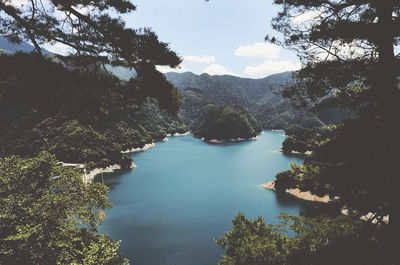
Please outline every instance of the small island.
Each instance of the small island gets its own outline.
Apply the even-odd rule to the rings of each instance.
[[[255,118],[248,113],[242,106],[234,104],[235,105],[209,105],[196,123],[193,129],[193,135],[198,138],[201,138],[205,141],[213,143],[217,143],[227,141],[234,141],[254,139],[257,135],[261,133],[262,129]]]

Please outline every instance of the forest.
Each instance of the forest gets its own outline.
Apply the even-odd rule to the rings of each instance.
[[[397,166],[400,147],[398,117],[400,110],[399,61],[398,44],[399,40],[400,0],[273,0],[280,10],[271,22],[276,34],[267,35],[264,41],[296,51],[302,63],[300,70],[254,81],[221,75],[162,74],[155,66],[178,67],[183,59],[149,28],[134,29],[127,27],[122,16],[136,11],[136,6],[127,0],[79,1],[48,0],[46,6],[35,0],[17,8],[11,1],[0,1],[0,32],[10,45],[32,43],[32,53],[3,49],[0,58],[0,264],[130,264],[118,251],[120,242],[97,232],[105,211],[111,207],[107,195],[111,189],[97,182],[85,184],[82,180],[82,170],[59,166],[58,162],[85,164],[86,170],[118,164],[127,169],[133,162],[123,151],[164,139],[168,134],[183,133],[191,129],[196,137],[218,140],[255,137],[262,129],[284,129],[288,136],[281,147],[285,153],[310,151],[303,165],[291,164],[291,169],[276,174],[276,191],[283,194],[287,188],[295,188],[331,198],[328,206],[295,216],[281,214],[279,224],[268,224],[260,217],[250,220],[241,212],[232,220],[232,230],[214,241],[224,250],[219,265],[379,264],[396,265],[400,260],[397,241],[400,235],[398,195],[399,177]],[[62,43],[74,51],[67,55],[53,54],[42,48],[44,43]],[[137,77],[124,80],[108,69],[119,66],[134,71]],[[313,14],[313,20],[305,22],[293,22],[299,15]],[[260,93],[269,94],[260,99]]]

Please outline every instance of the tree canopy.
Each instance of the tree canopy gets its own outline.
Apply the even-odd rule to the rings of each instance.
[[[396,28],[399,22],[400,1],[336,1],[300,0],[286,1],[276,0],[275,3],[282,5],[282,10],[273,21],[274,28],[283,33],[283,38],[279,39],[269,37],[269,39],[298,51],[304,63],[304,67],[296,74],[297,82],[293,85],[283,89],[284,95],[304,104],[318,103],[323,99],[331,100],[331,104],[352,108],[357,111],[358,117],[331,128],[321,137],[313,155],[306,160],[304,168],[313,169],[303,173],[302,179],[313,179],[313,184],[306,187],[317,193],[328,193],[333,197],[338,196],[342,202],[364,214],[370,211],[382,215],[390,214],[394,222],[397,218],[398,206],[394,196],[396,192],[393,188],[398,182],[394,158],[399,146],[397,120],[396,116],[399,111],[400,96],[398,85],[399,54],[395,54],[400,36]]]
[[[365,223],[352,216],[340,216],[332,218],[316,217],[290,216],[283,214],[279,217],[280,221],[277,225],[267,225],[261,217],[249,220],[240,212],[232,221],[232,230],[215,242],[226,250],[226,251],[218,265],[263,265],[267,264],[282,265],[317,265],[326,264],[330,265],[339,264],[385,264],[390,259],[386,254],[387,243],[380,236],[380,228],[369,223]],[[367,237],[365,231],[369,232]],[[371,233],[375,237],[370,237]]]
[[[119,244],[108,237],[97,233],[97,222],[105,214],[99,209],[106,209],[111,206],[107,199],[108,187],[95,183],[83,184],[81,172],[57,166],[55,156],[65,162],[84,163],[87,169],[107,166],[117,163],[123,168],[131,167],[131,159],[121,152],[165,137],[167,133],[183,132],[187,130],[177,116],[182,99],[179,93],[156,68],[156,65],[178,66],[181,61],[178,55],[170,49],[168,44],[160,41],[155,33],[149,29],[132,29],[127,27],[122,16],[135,10],[135,6],[129,1],[102,0],[98,1],[30,0],[22,1],[0,0],[0,34],[13,43],[29,42],[36,48],[33,54],[0,54],[0,208],[0,264],[128,264],[125,260],[117,254]],[[110,65],[134,68],[137,75],[129,80],[121,80],[107,70]],[[59,45],[71,48],[67,56],[45,54],[42,50],[44,44]],[[163,110],[156,108],[156,102]]]
[[[307,230],[311,228],[308,238],[312,241],[302,241],[303,234],[293,227],[294,242],[302,242],[313,251],[321,253],[321,260],[315,264],[327,264],[337,256],[346,254],[347,259],[335,264],[353,264],[360,263],[353,258],[374,253],[379,260],[369,259],[363,264],[397,264],[399,257],[395,242],[399,235],[400,220],[398,198],[399,175],[397,165],[397,153],[400,148],[398,118],[400,112],[399,69],[399,26],[400,0],[274,0],[282,9],[272,21],[273,28],[282,34],[275,36],[267,36],[266,40],[297,51],[304,67],[293,75],[296,82],[279,90],[283,95],[291,99],[299,106],[316,108],[322,103],[352,109],[356,114],[352,118],[334,126],[327,127],[314,138],[312,154],[308,156],[302,166],[292,165],[293,169],[277,174],[276,186],[281,192],[289,188],[297,188],[320,195],[329,194],[333,204],[337,209],[335,218],[341,218],[341,208],[345,206],[355,220],[347,219],[335,220],[327,216],[318,222],[332,222],[332,227],[320,227],[304,223],[300,226]],[[357,229],[351,232],[361,240],[352,247],[346,244],[352,241],[343,240],[333,237],[339,232],[334,227],[340,222],[345,226],[361,218],[367,220],[356,225]],[[242,247],[240,242],[228,238],[223,243],[227,250],[224,264],[246,264],[233,259]],[[299,261],[294,263],[277,261],[270,264],[300,264],[303,257],[312,258],[312,252],[298,253],[283,249],[277,252],[290,259],[292,252]],[[258,236],[258,231],[251,228],[251,223],[241,227],[240,232],[251,231],[240,241],[244,244]],[[263,255],[276,256],[276,252],[240,252],[244,259],[259,258]],[[330,237],[321,247],[312,242],[320,237],[319,228]],[[269,233],[262,232],[265,242],[277,240]],[[366,243],[374,241],[385,245],[385,249]],[[388,225],[382,218],[389,214]],[[365,228],[368,223],[376,223],[373,227]],[[255,246],[265,246],[259,240]],[[324,252],[324,247],[329,247],[331,252]],[[314,264],[309,258],[305,264]],[[353,251],[346,252],[345,245]],[[235,221],[233,234],[237,228]],[[296,217],[291,217],[296,223]]]
[[[17,2],[8,0],[1,0],[0,5],[1,14],[0,27],[0,33],[13,42],[30,41],[35,47],[36,53],[41,54],[41,45],[45,43],[63,45],[72,48],[71,55],[76,59],[76,63],[85,64],[92,61],[132,67],[142,62],[176,67],[182,60],[170,49],[166,43],[160,41],[155,33],[149,29],[132,29],[127,27],[121,15],[132,12],[137,8],[130,1],[124,0],[119,1],[107,0],[96,1],[64,0],[37,0]]]
[[[15,156],[0,158],[0,263],[5,264],[119,264],[127,264],[127,261],[120,257],[117,253],[119,242],[112,241],[108,236],[95,234],[100,216],[101,210],[111,206],[107,199],[108,187],[99,183],[83,184],[81,173],[71,168],[57,166],[54,156],[47,153],[42,153],[35,158],[25,159]]]
[[[24,156],[36,155],[43,149],[57,155],[57,159],[75,163],[90,163],[89,167],[105,167],[111,164],[119,164],[124,167],[131,167],[130,159],[120,151],[143,146],[146,143],[164,138],[167,133],[187,130],[177,116],[182,100],[178,90],[156,69],[156,65],[168,65],[173,67],[179,64],[181,60],[169,47],[167,43],[159,41],[157,35],[149,29],[132,29],[127,27],[121,16],[135,10],[135,6],[129,1],[35,1],[0,1],[0,32],[11,42],[27,41],[35,45],[35,53],[28,55],[20,53],[0,56],[0,120],[2,124],[0,128],[1,155],[18,154]],[[110,69],[110,64],[133,68],[136,75],[129,80],[119,80]],[[41,50],[44,44],[63,45],[71,48],[69,56],[43,54]],[[152,97],[162,110],[152,109],[152,115],[144,113],[139,108],[148,101]]]

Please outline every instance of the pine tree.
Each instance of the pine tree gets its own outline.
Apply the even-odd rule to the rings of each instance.
[[[316,140],[314,153],[306,159],[303,166],[293,165],[291,170],[277,174],[276,187],[282,190],[295,187],[321,195],[328,194],[334,200],[331,204],[336,211],[330,212],[330,216],[312,217],[285,217],[284,222],[276,226],[267,226],[259,220],[250,221],[239,215],[233,222],[233,230],[217,242],[227,251],[220,264],[398,264],[399,256],[396,241],[398,240],[400,223],[398,196],[399,179],[397,153],[400,148],[398,118],[400,112],[399,71],[399,60],[398,47],[400,35],[399,28],[400,0],[274,0],[282,9],[272,21],[273,28],[283,35],[267,36],[267,40],[296,51],[302,62],[302,69],[294,74],[295,82],[282,88],[282,94],[291,99],[299,106],[317,108],[323,104],[330,104],[353,110],[357,116],[340,124],[328,127]],[[345,206],[349,211],[349,216],[342,215],[339,210]],[[366,221],[360,221],[362,216],[372,213]],[[290,238],[285,237],[288,230],[294,232]],[[388,225],[382,218],[389,214]]]
[[[130,1],[124,0],[115,1],[111,0],[90,1],[70,0],[54,0],[46,1],[38,0],[26,1],[21,5],[9,0],[1,0],[0,5],[1,14],[0,27],[0,34],[4,35],[12,42],[30,41],[35,47],[36,54],[42,55],[41,45],[45,43],[65,45],[73,49],[72,54],[77,61],[83,65],[94,61],[132,67],[142,62],[150,63],[161,65],[177,66],[182,60],[169,48],[167,44],[159,41],[157,35],[149,29],[135,29],[127,28],[124,21],[120,16],[134,11],[136,7]]]
[[[271,41],[297,50],[305,66],[296,74],[297,82],[283,89],[283,94],[303,105],[317,104],[324,100],[340,106],[352,108],[359,117],[330,128],[319,142],[318,147],[299,172],[294,172],[292,185],[298,185],[303,189],[308,189],[319,194],[329,193],[332,197],[338,196],[343,204],[358,211],[361,216],[372,211],[380,221],[383,215],[391,215],[390,223],[397,223],[399,219],[395,188],[398,183],[398,174],[396,169],[395,154],[400,146],[398,139],[399,132],[397,124],[400,99],[398,85],[399,54],[395,55],[395,48],[398,44],[400,33],[397,29],[399,24],[400,1],[344,0],[340,1],[332,0],[276,0],[275,3],[282,6],[282,10],[273,21],[273,27],[283,34],[283,38],[266,37]]]

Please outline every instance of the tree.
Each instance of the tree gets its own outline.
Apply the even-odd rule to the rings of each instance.
[[[281,5],[282,9],[272,22],[273,28],[283,34],[279,36],[267,36],[267,40],[294,50],[298,53],[303,65],[302,69],[293,75],[296,83],[282,88],[282,94],[291,99],[300,107],[315,107],[323,102],[351,109],[356,112],[356,116],[337,125],[328,127],[317,137],[312,155],[306,158],[303,166],[293,165],[291,170],[277,174],[276,187],[283,189],[296,187],[320,195],[329,194],[338,209],[337,217],[326,216],[318,221],[329,225],[319,226],[307,217],[290,217],[297,222],[298,218],[304,218],[300,230],[294,227],[294,246],[301,242],[299,246],[305,248],[306,252],[297,252],[290,248],[280,251],[278,256],[283,255],[287,262],[274,262],[270,264],[302,264],[301,259],[306,259],[305,264],[326,264],[344,256],[348,258],[334,264],[398,264],[399,256],[396,244],[399,234],[400,220],[397,190],[399,183],[399,176],[396,159],[396,154],[400,148],[398,118],[400,98],[398,84],[400,54],[396,54],[400,37],[399,26],[400,0],[274,0],[275,4]],[[227,256],[232,257],[239,253],[245,259],[258,258],[262,255],[277,256],[276,252],[253,253],[238,252],[248,240],[263,239],[252,245],[264,247],[264,242],[277,241],[267,233],[251,228],[240,241],[228,236]],[[349,232],[350,238],[340,238],[334,236],[338,234],[337,228],[344,227],[352,223],[355,229]],[[340,209],[345,206],[351,215],[348,219],[340,215]],[[326,242],[321,245],[315,244],[319,239],[324,238],[321,233],[327,236]],[[359,218],[371,212],[367,221],[359,222]],[[313,252],[317,253],[319,262],[313,261]],[[366,256],[371,257],[364,262],[356,259]],[[384,215],[389,215],[389,224],[383,220]],[[304,233],[300,231],[307,231],[307,240],[302,240]],[[234,230],[226,235],[237,234],[235,224]],[[290,263],[289,258],[296,258],[298,262]],[[224,264],[243,264],[236,261]],[[378,241],[378,245],[370,244]]]
[[[36,155],[40,151],[45,150],[57,155],[59,160],[77,163],[90,163],[91,167],[104,167],[114,163],[129,168],[132,161],[125,155],[121,154],[121,148],[129,149],[140,146],[155,139],[137,132],[144,129],[136,121],[136,115],[142,103],[147,102],[149,97],[156,99],[159,107],[168,111],[166,118],[170,114],[177,116],[182,99],[178,90],[156,69],[156,65],[168,65],[173,67],[179,64],[181,59],[149,29],[129,29],[119,16],[134,11],[136,7],[128,1],[50,1],[34,0],[32,1],[18,1],[22,6],[14,1],[0,1],[0,34],[4,34],[9,40],[14,42],[29,41],[35,45],[35,53],[28,55],[19,53],[12,55],[1,55],[0,62],[0,136],[0,156],[15,154],[26,156]],[[63,45],[73,48],[69,56],[53,55],[42,55],[41,46],[45,43]],[[123,81],[113,75],[109,69],[109,64],[135,68],[136,77]],[[112,131],[119,121],[130,124],[127,131],[135,132],[135,137],[129,137],[129,143],[114,141],[121,136]],[[160,129],[161,135],[166,133]]]
[[[95,233],[98,223],[100,209],[105,209],[111,206],[107,199],[108,188],[98,183],[91,183],[87,185],[82,182],[81,173],[73,169],[64,167],[58,167],[53,156],[47,153],[42,153],[34,158],[25,159],[15,156],[0,158],[0,263],[7,264],[128,264],[125,260],[116,254],[119,243],[111,240],[108,236]]]
[[[267,36],[267,39],[298,51],[305,66],[295,75],[297,82],[293,85],[283,89],[283,95],[298,101],[301,105],[317,104],[323,99],[328,99],[333,103],[343,107],[349,107],[357,111],[358,118],[347,121],[340,125],[331,127],[319,141],[318,146],[311,157],[306,160],[305,166],[313,170],[304,170],[301,179],[311,180],[315,183],[313,193],[329,193],[332,197],[339,196],[342,203],[356,210],[362,215],[370,212],[377,213],[377,218],[390,214],[390,224],[398,223],[399,217],[394,188],[398,183],[394,156],[400,146],[398,138],[399,130],[396,125],[396,116],[399,111],[398,67],[399,63],[399,54],[395,55],[394,51],[398,44],[400,33],[397,29],[399,22],[400,2],[395,0],[383,1],[365,0],[361,1],[349,0],[344,1],[326,0],[276,0],[275,3],[282,5],[282,10],[273,21],[273,27],[284,35],[282,39]]]
[[[400,98],[398,86],[399,67],[399,54],[394,54],[399,43],[400,33],[397,29],[399,24],[400,1],[394,0],[383,1],[375,0],[358,1],[354,0],[339,1],[329,0],[324,1],[314,0],[276,0],[275,4],[281,4],[283,9],[273,21],[274,28],[283,33],[283,38],[279,40],[272,38],[267,39],[297,50],[304,62],[304,67],[296,75],[298,83],[283,90],[284,95],[306,105],[327,98],[339,106],[351,108],[357,112],[358,117],[329,128],[318,142],[318,146],[299,170],[292,170],[293,183],[302,189],[309,188],[314,192],[320,194],[328,193],[332,197],[338,196],[340,203],[361,215],[371,212],[375,214],[374,219],[383,225],[382,216],[389,215],[389,239],[393,242],[399,234],[400,215],[396,188],[399,184],[399,176],[395,158],[400,146],[398,120]],[[392,249],[391,256],[394,262],[398,256],[396,249]]]
[[[88,163],[89,167],[99,166],[104,167],[112,163],[118,163],[123,167],[131,167],[131,159],[121,154],[122,148],[117,139],[130,136],[131,144],[143,144],[151,139],[147,132],[134,118],[135,112],[148,97],[156,98],[159,106],[176,115],[182,100],[180,94],[154,66],[159,65],[177,66],[182,60],[149,29],[128,29],[120,16],[135,11],[135,6],[128,0],[106,0],[92,1],[70,0],[32,0],[22,1],[0,0],[0,33],[12,42],[28,41],[34,45],[35,53],[28,55],[18,53],[12,56],[4,55],[0,57],[0,109],[4,110],[0,117],[2,124],[0,134],[2,145],[0,152],[2,156],[18,153],[27,157],[35,156],[40,150],[46,150],[70,162]],[[56,167],[55,157],[43,152],[36,158],[24,158],[13,156],[0,158],[0,264],[127,264],[125,260],[116,254],[119,244],[105,235],[96,234],[97,220],[104,218],[98,210],[110,207],[106,196],[108,192],[106,186],[93,183],[86,185],[82,182],[82,172]],[[107,71],[107,65],[135,68],[138,77],[123,82]],[[72,49],[68,56],[53,55],[45,56],[41,48],[44,44],[65,45]],[[120,123],[126,124],[127,130],[119,134],[112,130]]]
[[[65,45],[73,49],[73,55],[77,62],[83,64],[94,60],[99,62],[132,67],[141,62],[149,62],[162,65],[177,66],[181,61],[166,43],[160,42],[156,34],[149,29],[141,29],[135,30],[126,27],[125,23],[119,15],[127,14],[137,9],[130,1],[124,0],[117,1],[109,0],[91,1],[69,0],[50,0],[44,1],[40,0],[24,1],[22,5],[9,0],[1,0],[0,5],[1,14],[0,33],[6,36],[10,41],[17,42],[29,40],[35,47],[37,53],[42,56],[41,45],[45,43]]]
[[[232,230],[221,238],[214,241],[226,250],[219,265],[263,265],[267,264],[282,265],[360,264],[387,264],[388,258],[385,251],[386,246],[379,236],[380,228],[371,224],[363,222],[356,218],[349,216],[341,216],[333,218],[317,217],[312,218],[289,216],[283,213],[280,217],[280,222],[276,225],[267,225],[261,217],[251,220],[246,219],[240,212],[232,221]],[[365,236],[365,229],[376,236],[372,239]]]
[[[160,106],[176,114],[181,101],[178,91],[161,76],[159,72],[155,69],[155,65],[166,65],[174,68],[181,63],[181,59],[175,52],[171,50],[168,44],[160,41],[155,33],[150,28],[138,29],[127,28],[121,16],[132,12],[137,8],[130,1],[124,0],[117,1],[113,0],[88,1],[72,0],[28,0],[16,3],[10,0],[0,0],[0,34],[4,35],[9,41],[17,43],[24,41],[29,41],[34,45],[36,54],[43,58],[42,44],[61,45],[71,48],[69,56],[57,56],[69,66],[84,68],[91,71],[101,70],[108,73],[106,64],[135,68],[139,78],[145,82],[151,82],[154,87],[150,89],[144,89],[143,97],[154,97],[158,99]],[[159,82],[152,82],[154,78]],[[167,106],[165,102],[172,103]],[[176,107],[171,107],[174,103]]]

